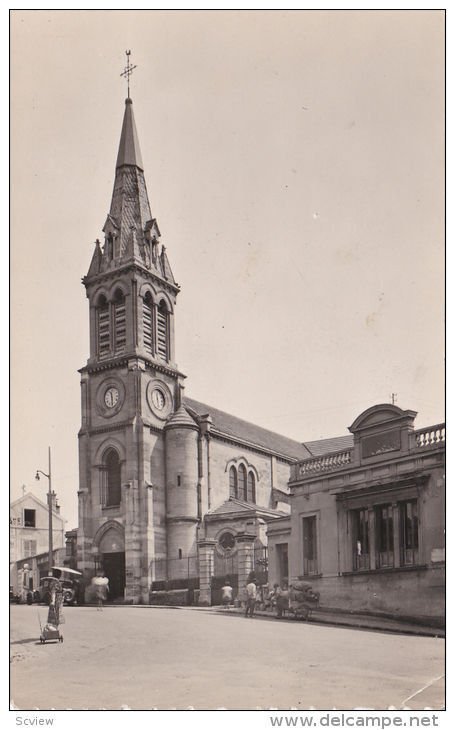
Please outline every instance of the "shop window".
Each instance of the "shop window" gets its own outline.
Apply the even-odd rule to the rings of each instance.
[[[376,563],[376,568],[385,568],[394,566],[394,547],[393,524],[393,508],[391,504],[376,507],[375,512],[376,534],[376,554],[377,558]]]
[[[353,571],[370,569],[369,541],[369,522],[367,509],[351,510],[351,521],[353,560]]]
[[[418,549],[419,545],[418,538],[418,524],[417,499],[399,503],[400,517],[400,560],[402,566],[418,564]]]
[[[303,575],[312,575],[318,573],[317,536],[316,521],[316,516],[312,516],[303,518]]]

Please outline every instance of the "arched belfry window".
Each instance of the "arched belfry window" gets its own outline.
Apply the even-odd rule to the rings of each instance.
[[[234,498],[238,498],[238,491],[237,472],[236,468],[232,465],[229,472],[229,493],[230,497]]]
[[[246,472],[245,465],[241,464],[238,470],[238,484],[239,498],[243,500],[247,501],[247,489]]]
[[[97,302],[96,310],[97,332],[97,349],[99,357],[108,356],[110,349],[110,320],[109,305],[104,295],[102,295]]]
[[[114,297],[113,308],[114,332],[114,350],[116,354],[124,351],[126,347],[126,315],[125,296],[121,290],[117,290]]]
[[[144,348],[149,354],[153,354],[153,301],[150,292],[147,292],[143,300],[143,338]]]
[[[119,456],[116,450],[111,448],[106,453],[103,460],[102,480],[102,502],[104,506],[115,506],[120,504],[121,498],[121,468]]]
[[[255,478],[254,473],[250,471],[247,478],[247,501],[254,503],[256,502],[256,497]]]
[[[157,355],[161,358],[166,361],[169,359],[169,316],[166,304],[163,299],[159,305],[157,311]]]

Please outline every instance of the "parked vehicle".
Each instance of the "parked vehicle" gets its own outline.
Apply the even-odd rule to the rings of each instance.
[[[48,576],[41,578],[38,593],[39,596],[38,601],[49,605],[52,588],[56,581],[59,581],[63,589],[63,599],[65,604],[72,605],[77,602],[80,590],[79,587],[80,581],[77,579],[83,575],[79,572],[68,568],[55,566],[52,570],[54,576]]]
[[[14,593],[13,586],[10,586],[9,589],[9,602],[12,603],[19,603],[20,601],[20,596]]]
[[[54,577],[47,576],[40,579],[40,582],[38,592],[38,602],[43,603],[49,605],[51,598],[52,589],[55,584],[59,580]]]

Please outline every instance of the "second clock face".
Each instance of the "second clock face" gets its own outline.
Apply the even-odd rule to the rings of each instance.
[[[169,416],[172,410],[173,404],[172,394],[167,384],[158,378],[154,378],[149,381],[147,387],[146,394],[148,406],[155,417],[164,422]]]
[[[165,397],[163,393],[160,389],[156,388],[152,391],[151,398],[153,404],[157,410],[162,411],[166,405],[166,401]]]
[[[111,408],[115,407],[118,402],[119,398],[119,392],[117,388],[113,387],[109,387],[106,391],[104,395],[104,401],[107,407]]]

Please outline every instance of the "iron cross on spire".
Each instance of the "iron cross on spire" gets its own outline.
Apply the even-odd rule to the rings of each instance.
[[[125,68],[119,76],[125,77],[127,81],[128,99],[130,96],[130,77],[133,71],[138,65],[131,65],[130,60],[131,50],[125,51],[127,58],[127,63]]]

